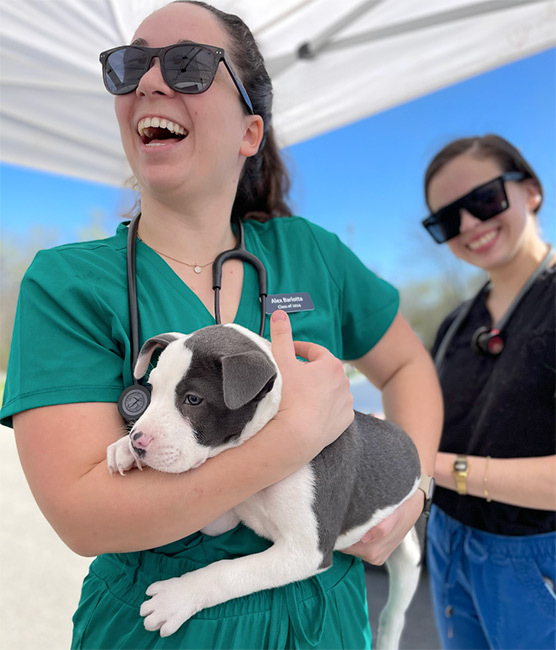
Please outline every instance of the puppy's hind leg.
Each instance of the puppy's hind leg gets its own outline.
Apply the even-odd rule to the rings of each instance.
[[[391,555],[386,564],[389,575],[389,595],[388,600],[380,615],[377,645],[377,650],[397,650],[398,648],[405,621],[405,613],[411,602],[417,588],[419,579],[421,554],[417,535],[413,527],[398,547]]]

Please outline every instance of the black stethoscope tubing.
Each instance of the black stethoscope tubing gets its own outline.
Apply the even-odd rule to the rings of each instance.
[[[237,243],[234,248],[223,252],[218,255],[213,262],[212,268],[215,320],[217,324],[221,324],[220,309],[220,294],[222,282],[222,268],[224,263],[231,259],[239,259],[252,265],[256,270],[258,277],[261,312],[259,335],[263,336],[264,332],[266,311],[267,283],[267,272],[262,262],[255,256],[246,250],[244,242],[244,230],[242,221],[237,218],[234,222],[237,228]]]
[[[130,330],[130,355],[133,384],[125,389],[120,396],[118,403],[118,409],[126,421],[135,421],[146,409],[150,401],[150,390],[135,378],[134,371],[139,353],[139,315],[136,274],[136,243],[140,216],[140,212],[131,221],[128,228],[127,243],[127,283]],[[234,248],[223,252],[217,256],[212,265],[212,276],[214,296],[215,320],[217,325],[221,323],[220,310],[220,294],[222,282],[222,268],[224,263],[231,259],[239,259],[252,265],[258,274],[259,294],[261,313],[259,335],[263,337],[266,317],[267,275],[266,269],[261,261],[255,256],[246,250],[244,240],[244,228],[240,219],[234,219],[237,230],[237,243]]]
[[[137,292],[136,271],[136,240],[140,214],[133,218],[128,227],[127,250],[127,281],[128,303],[130,327],[130,343],[131,359],[132,377],[139,351],[139,321]]]

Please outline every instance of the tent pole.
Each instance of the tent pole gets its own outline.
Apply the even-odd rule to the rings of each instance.
[[[303,43],[298,50],[298,54],[300,58],[313,58],[329,44],[332,37],[340,31],[354,22],[358,18],[385,0],[368,0],[355,8],[343,17],[334,22],[330,27],[323,31],[309,42]]]
[[[488,0],[469,6],[465,6],[373,30],[369,30],[353,36],[332,40],[332,36],[351,23],[361,15],[385,0],[372,0],[362,4],[310,41],[304,43],[295,51],[267,61],[267,67],[270,75],[274,78],[290,67],[297,61],[301,59],[311,59],[321,52],[341,49],[400,35],[421,29],[440,25],[455,21],[503,10],[515,9],[521,6],[534,4],[546,0]]]
[[[341,49],[408,33],[414,31],[436,26],[468,18],[509,9],[515,9],[522,5],[528,5],[545,0],[489,0],[470,6],[464,6],[451,10],[419,18],[409,21],[373,30],[369,30],[353,36],[331,41],[325,44],[322,50],[329,51]]]
[[[344,28],[352,23],[359,17],[371,9],[385,0],[368,0],[358,6],[342,18],[336,21],[328,28],[309,42],[304,43],[295,51],[266,61],[266,67],[271,77],[274,78],[290,67],[299,59],[305,59],[312,58],[316,55],[329,44],[331,37]]]

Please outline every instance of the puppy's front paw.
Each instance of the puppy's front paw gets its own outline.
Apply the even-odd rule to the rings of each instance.
[[[119,472],[122,476],[129,470],[136,466],[140,469],[142,469],[142,465],[133,454],[131,448],[130,440],[129,436],[125,436],[109,446],[107,449],[107,463],[110,473]]]
[[[185,576],[152,583],[145,593],[152,598],[141,605],[140,612],[141,616],[145,617],[144,624],[146,630],[151,631],[160,630],[160,637],[169,636],[177,631],[183,623],[200,610],[202,607],[195,607],[191,599],[192,594],[188,592],[185,582]]]

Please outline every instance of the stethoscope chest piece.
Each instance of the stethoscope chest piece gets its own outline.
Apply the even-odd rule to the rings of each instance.
[[[118,410],[126,422],[135,422],[146,410],[150,402],[151,396],[151,392],[149,388],[141,384],[136,383],[124,389],[119,398],[118,403]]]
[[[491,330],[489,327],[483,326],[478,329],[474,334],[472,338],[471,345],[472,350],[477,354],[494,357],[498,356],[504,350],[504,340],[499,330],[495,328]]]

